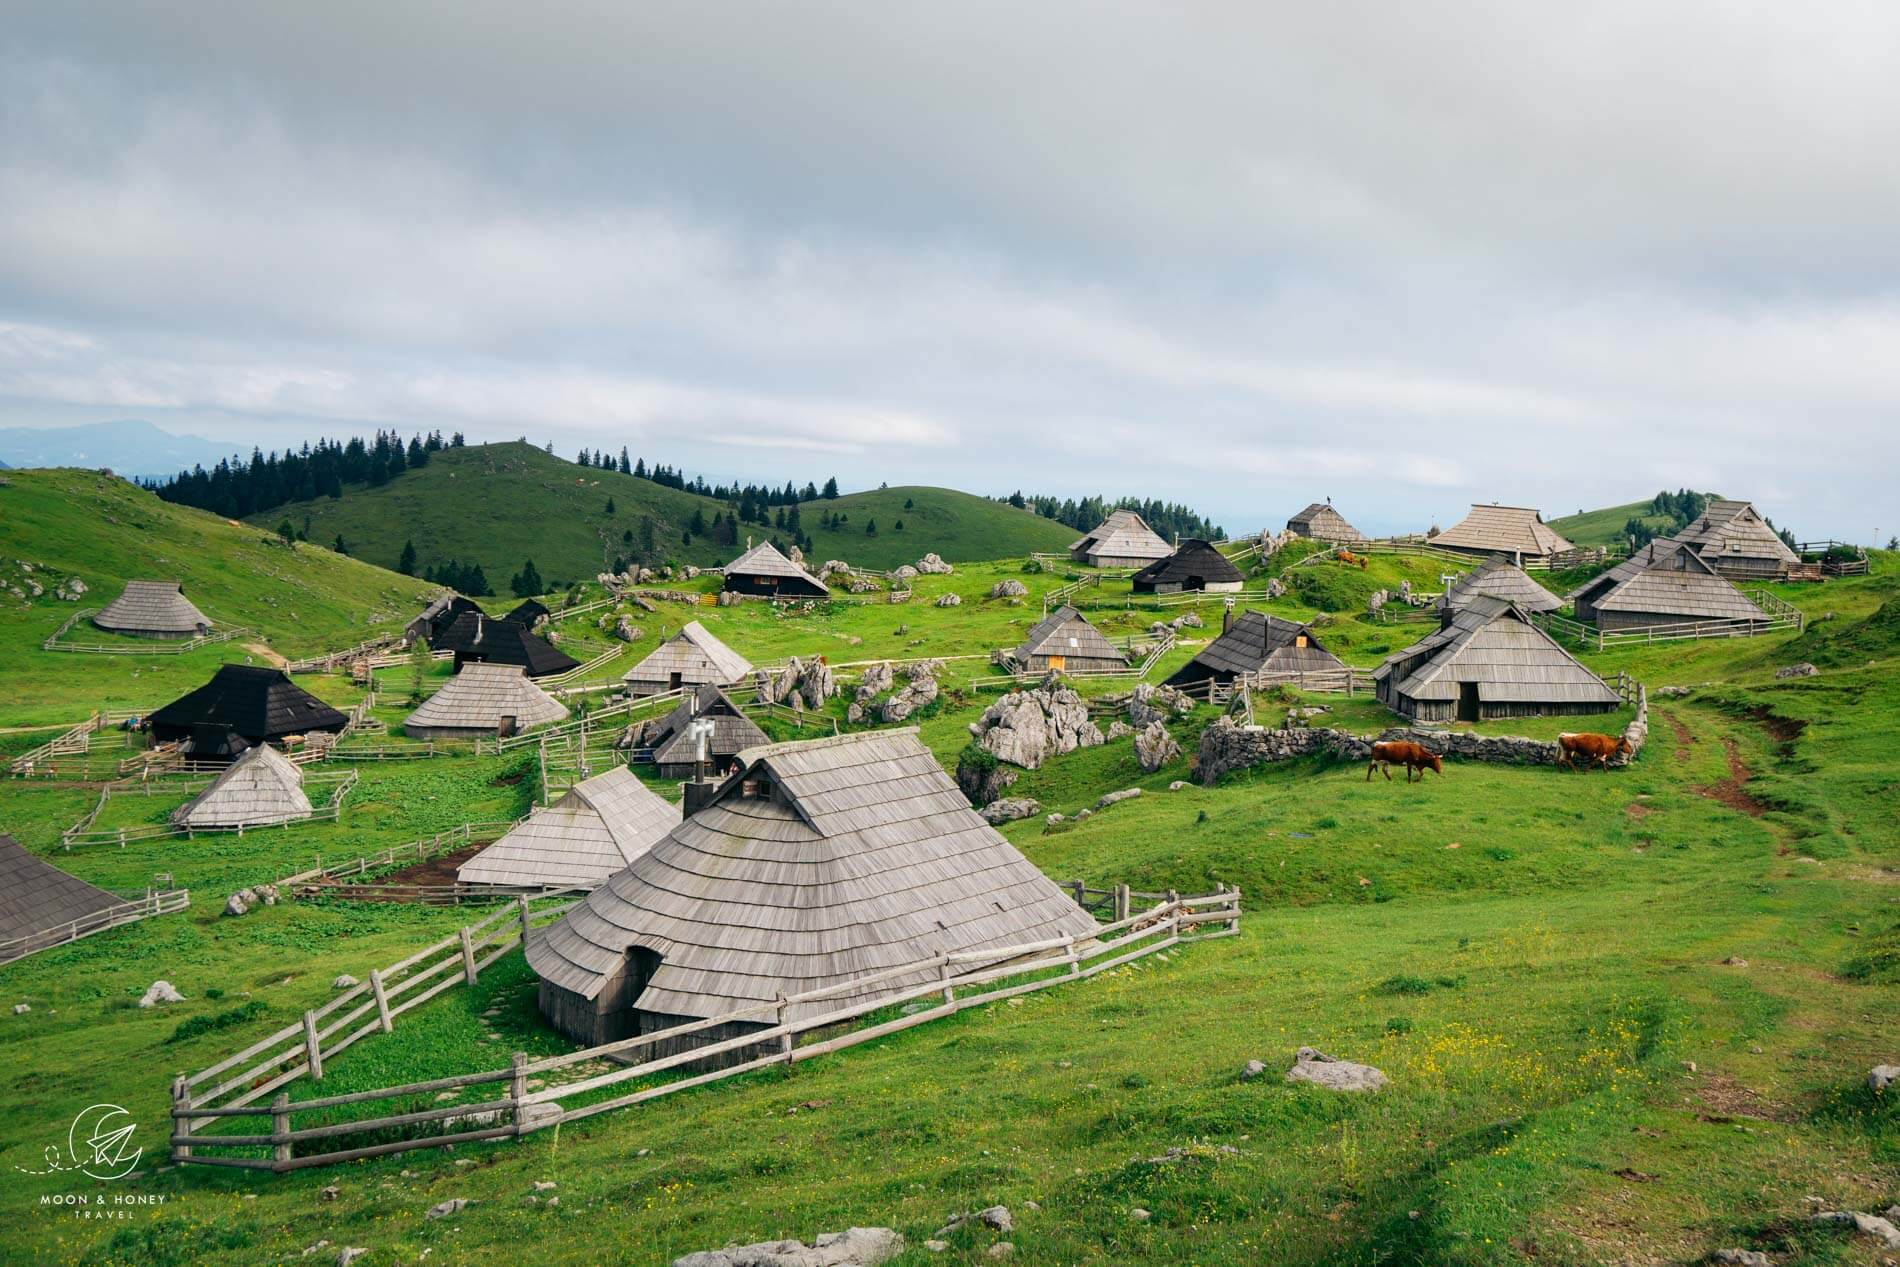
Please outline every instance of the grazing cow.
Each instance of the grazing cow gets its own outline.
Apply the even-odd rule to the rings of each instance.
[[[1585,760],[1585,770],[1592,763],[1607,770],[1611,756],[1630,753],[1634,749],[1627,738],[1596,733],[1565,733],[1558,736],[1559,752],[1558,763],[1574,769],[1573,757],[1582,756]]]
[[[1383,769],[1386,779],[1390,779],[1389,767],[1393,764],[1403,764],[1406,769],[1406,782],[1411,782],[1415,771],[1421,782],[1424,770],[1428,768],[1442,776],[1442,762],[1440,756],[1424,746],[1413,741],[1389,741],[1373,743],[1367,777],[1369,781],[1375,768]]]

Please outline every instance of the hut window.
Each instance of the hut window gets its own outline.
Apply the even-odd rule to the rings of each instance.
[[[741,793],[743,799],[768,801],[773,799],[773,784],[769,779],[763,778],[745,780],[742,784]]]
[[[1300,634],[1295,636],[1295,646],[1298,648],[1305,648],[1308,644],[1308,640],[1306,634]]]

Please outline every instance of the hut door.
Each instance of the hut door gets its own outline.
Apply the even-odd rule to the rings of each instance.
[[[1460,695],[1458,704],[1457,719],[1461,721],[1475,722],[1479,720],[1479,688],[1476,682],[1465,682],[1460,684]]]
[[[680,689],[682,685],[682,674],[678,672],[674,672],[669,675],[669,690],[676,690]]]
[[[1061,655],[1052,655],[1048,657],[1049,663],[1049,667],[1051,671],[1060,672],[1065,671],[1066,663],[1066,658]]]

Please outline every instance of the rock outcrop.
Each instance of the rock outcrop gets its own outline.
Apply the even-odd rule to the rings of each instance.
[[[758,697],[763,701],[775,704],[788,704],[816,710],[826,701],[839,693],[832,671],[822,656],[798,657],[789,657],[785,666],[776,670],[754,669],[754,682]]]
[[[953,566],[945,561],[937,554],[933,552],[927,554],[914,565],[916,572],[926,574],[950,574],[954,572]]]
[[[139,999],[138,1006],[143,1009],[161,1005],[181,1002],[185,1001],[183,995],[169,982],[161,979],[153,982]]]
[[[1153,773],[1169,762],[1180,757],[1181,751],[1178,744],[1161,721],[1156,719],[1135,734],[1134,746],[1138,761],[1144,771]]]
[[[1033,689],[1008,692],[991,705],[970,728],[975,743],[1002,761],[1028,769],[1037,769],[1049,758],[1106,742],[1100,729],[1089,716],[1086,702],[1071,688],[1051,683]]]
[[[1298,1050],[1295,1063],[1285,1076],[1287,1083],[1304,1082],[1333,1090],[1352,1092],[1376,1092],[1384,1087],[1388,1080],[1383,1072],[1372,1066],[1341,1060],[1309,1047],[1303,1047]]]
[[[933,605],[939,608],[959,606],[962,602],[960,595],[951,591],[940,596],[935,600]]]
[[[1042,806],[1033,798],[1005,798],[993,800],[984,806],[980,811],[985,820],[994,825],[1031,817],[1041,812]]]
[[[1189,714],[1195,706],[1195,701],[1183,692],[1169,686],[1139,683],[1128,698],[1127,715],[1129,722],[1138,727],[1144,727],[1156,721],[1166,721]]]
[[[905,1247],[904,1237],[891,1228],[851,1228],[844,1232],[819,1234],[810,1245],[792,1238],[692,1253],[674,1259],[671,1267],[877,1267],[901,1255]]]
[[[1028,588],[1022,582],[1012,579],[1006,579],[996,583],[989,591],[988,596],[993,599],[1013,598],[1027,596]]]

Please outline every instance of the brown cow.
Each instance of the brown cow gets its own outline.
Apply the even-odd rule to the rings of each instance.
[[[1633,752],[1632,746],[1627,738],[1596,733],[1565,733],[1558,736],[1559,751],[1558,764],[1575,768],[1572,757],[1581,756],[1586,759],[1585,770],[1592,763],[1606,770],[1611,756]]]
[[[1375,768],[1383,769],[1386,779],[1390,780],[1389,765],[1402,763],[1406,768],[1406,782],[1411,783],[1415,771],[1421,782],[1424,770],[1428,768],[1442,776],[1442,762],[1440,756],[1424,746],[1413,741],[1388,741],[1373,743],[1367,777],[1369,781]]]

